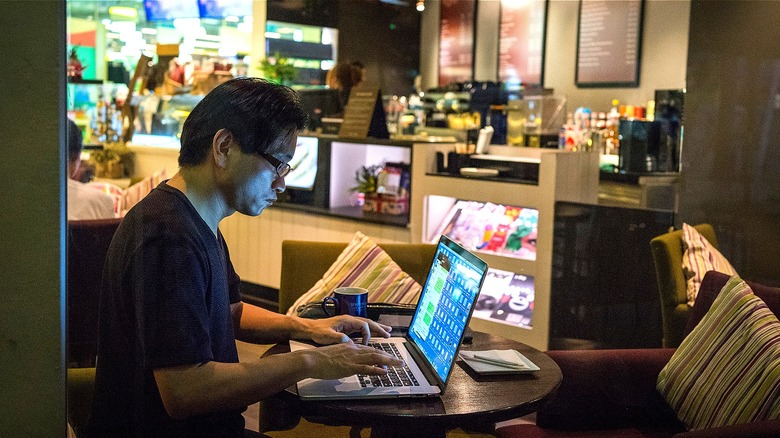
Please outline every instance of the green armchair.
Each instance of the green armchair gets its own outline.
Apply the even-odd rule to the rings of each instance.
[[[664,347],[670,348],[677,347],[683,339],[690,309],[687,303],[686,284],[686,278],[682,268],[682,258],[684,251],[682,237],[682,230],[677,230],[655,237],[650,243],[655,265],[662,309],[663,339],[662,343]],[[693,227],[711,244],[717,249],[718,245],[716,235],[711,224],[700,224]]]

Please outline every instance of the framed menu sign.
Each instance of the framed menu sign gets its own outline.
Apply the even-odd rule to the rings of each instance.
[[[576,85],[580,87],[637,87],[639,83],[643,10],[644,0],[580,0],[576,73]]]
[[[543,77],[546,15],[547,0],[529,0],[525,1],[509,0],[502,0],[500,13],[499,66],[499,80],[508,84],[531,86],[543,86]]]
[[[473,77],[474,25],[476,6],[476,0],[442,0],[440,7],[440,34],[439,57],[439,85],[444,86],[453,82],[460,82],[471,81]]]
[[[348,102],[345,108],[344,117],[339,132],[339,137],[364,139],[368,136],[370,137],[387,139],[389,136],[386,123],[386,116],[381,99],[381,91],[377,88],[372,88],[364,86],[352,88]]]

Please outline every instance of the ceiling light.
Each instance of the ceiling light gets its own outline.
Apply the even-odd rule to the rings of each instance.
[[[416,4],[416,9],[421,12],[424,11],[425,7],[424,0],[418,0]]]

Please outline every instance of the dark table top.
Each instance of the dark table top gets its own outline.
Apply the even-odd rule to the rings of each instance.
[[[524,344],[501,337],[474,331],[473,342],[462,346],[462,350],[516,349],[538,366],[541,370],[528,374],[479,376],[459,359],[454,367],[445,393],[441,397],[370,400],[303,401],[298,398],[294,386],[264,403],[264,409],[272,409],[276,403],[286,411],[294,410],[308,421],[332,425],[361,426],[380,426],[387,428],[441,429],[445,430],[459,427],[475,430],[491,429],[494,423],[522,416],[536,411],[555,391],[561,383],[562,377],[559,367],[545,354]],[[289,346],[280,343],[265,354],[277,354],[289,351]],[[266,413],[262,418],[271,418]]]

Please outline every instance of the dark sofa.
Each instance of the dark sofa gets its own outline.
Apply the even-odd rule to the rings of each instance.
[[[582,437],[780,437],[780,420],[760,422],[687,432],[663,398],[656,390],[657,377],[674,352],[673,348],[652,349],[547,351],[548,355],[555,360],[562,370],[563,381],[556,396],[537,413],[536,424],[519,424],[496,429],[496,435],[503,438]],[[690,332],[710,307],[718,293],[729,279],[727,275],[712,271],[705,275],[696,303],[689,316],[686,333]],[[748,282],[755,294],[763,300],[775,315],[780,315],[780,290]]]

